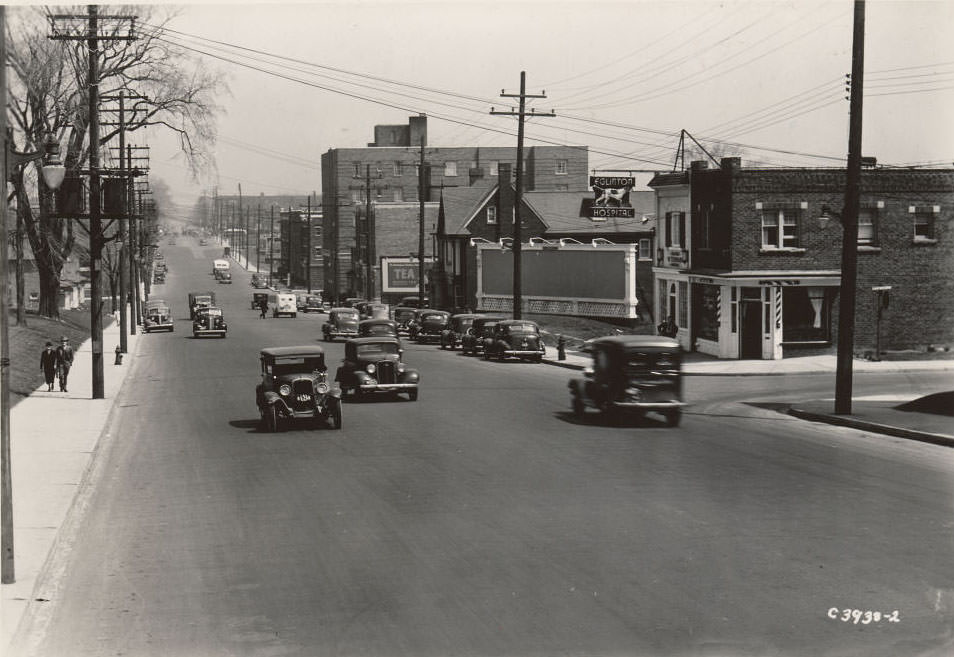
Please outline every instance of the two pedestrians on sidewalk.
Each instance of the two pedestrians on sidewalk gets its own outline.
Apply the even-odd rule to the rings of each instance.
[[[68,376],[74,360],[74,352],[67,336],[61,336],[61,345],[54,350],[51,342],[46,342],[45,349],[41,352],[40,365],[49,391],[53,391],[54,376],[58,375],[60,391],[67,392],[67,384]]]

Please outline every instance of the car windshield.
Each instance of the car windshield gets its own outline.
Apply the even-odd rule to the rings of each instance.
[[[357,320],[359,315],[355,312],[340,312],[336,314],[336,318],[342,320]]]
[[[394,329],[390,325],[384,324],[376,324],[372,325],[367,325],[364,329],[365,332],[370,335],[391,335],[394,333]]]
[[[399,351],[398,345],[390,342],[378,343],[360,344],[356,345],[356,352],[358,356],[365,357],[391,355],[397,355]]]
[[[535,334],[539,331],[536,326],[532,324],[510,324],[509,327],[510,332],[516,334]]]
[[[672,353],[664,352],[630,352],[626,354],[626,362],[624,366],[626,370],[646,370],[651,368],[670,369],[677,367],[678,360]]]
[[[309,373],[315,371],[324,372],[326,369],[323,356],[321,357],[312,357],[284,358],[280,360],[276,360],[272,367],[272,375],[279,376],[293,374]]]
[[[198,304],[210,305],[211,303],[211,297],[205,296],[199,296],[195,298],[195,303]]]
[[[307,298],[307,303],[314,304],[319,304],[322,302],[321,301],[320,297],[310,296],[308,297]]]
[[[445,317],[442,313],[438,313],[434,312],[435,313],[426,313],[422,314],[422,319],[426,320],[429,319],[434,319],[441,320]]]
[[[413,316],[413,311],[407,310],[396,310],[395,313],[395,319],[401,321],[409,318]]]

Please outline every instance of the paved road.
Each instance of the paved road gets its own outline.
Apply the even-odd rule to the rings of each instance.
[[[348,403],[342,432],[296,428],[272,435],[258,432],[254,395],[259,347],[317,341],[322,316],[261,320],[249,306],[248,275],[236,272],[234,285],[214,285],[207,271],[217,248],[165,247],[171,274],[154,295],[167,297],[180,321],[176,333],[146,335],[94,471],[85,517],[63,562],[60,595],[35,622],[40,638],[33,654],[47,656],[367,655],[886,655],[948,654],[954,623],[954,457],[949,449],[809,423],[736,401],[818,398],[820,377],[689,378],[687,395],[696,402],[677,430],[650,420],[622,427],[575,420],[569,412],[564,369],[529,364],[484,362],[426,347],[408,346],[405,359],[424,373],[420,400]],[[186,329],[186,292],[212,287],[231,325],[228,339],[194,340]],[[931,386],[929,376],[857,380],[856,392],[873,394]],[[868,618],[841,620],[843,609],[881,612]],[[331,366],[341,359],[341,344],[327,347]]]

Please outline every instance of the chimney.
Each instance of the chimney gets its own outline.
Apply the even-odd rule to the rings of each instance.
[[[721,160],[721,168],[724,170],[739,170],[741,167],[741,157],[723,157]]]
[[[708,169],[708,162],[704,160],[698,160],[690,162],[690,171],[700,171]]]

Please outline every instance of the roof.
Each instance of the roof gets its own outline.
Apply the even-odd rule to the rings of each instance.
[[[523,197],[528,206],[534,211],[547,226],[547,235],[561,235],[579,233],[586,234],[642,232],[649,233],[655,226],[655,191],[634,191],[629,193],[630,202],[635,211],[635,218],[611,218],[604,221],[594,221],[585,215],[585,205],[593,199],[593,192],[578,192],[530,191],[524,193]]]
[[[262,348],[261,352],[263,356],[268,355],[276,358],[307,357],[323,356],[324,354],[322,347],[315,345],[305,345],[301,346],[271,347]]]
[[[658,173],[649,181],[648,186],[652,187],[672,185],[689,185],[689,176],[688,171],[682,171],[680,172],[676,172]]]
[[[352,343],[357,345],[368,344],[377,344],[385,342],[389,343],[400,344],[400,342],[398,338],[391,336],[371,336],[367,337],[350,338],[346,343]]]
[[[389,325],[393,325],[397,324],[391,319],[379,318],[369,318],[359,322],[359,326],[364,325],[380,325],[384,324]]]
[[[599,338],[589,341],[589,344],[601,346],[613,346],[628,349],[645,347],[654,348],[680,349],[680,344],[676,341],[672,339],[660,336],[634,335],[623,335],[619,336],[610,336]]]
[[[487,180],[487,181],[466,187],[446,188],[442,189],[442,200],[445,219],[445,230],[447,235],[470,235],[466,230],[467,225],[487,202],[497,190],[497,184],[495,180]]]

